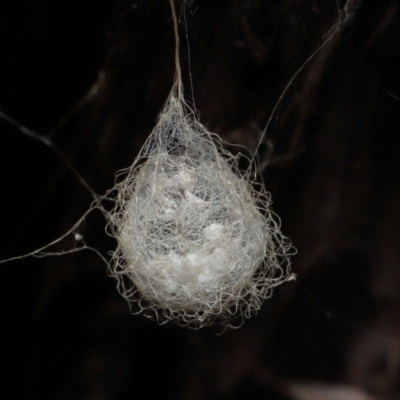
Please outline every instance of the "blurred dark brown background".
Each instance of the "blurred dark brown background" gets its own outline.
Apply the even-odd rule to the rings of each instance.
[[[90,251],[62,257],[25,259],[0,266],[2,332],[1,377],[3,399],[206,399],[331,400],[400,399],[400,99],[400,51],[400,4],[393,0],[360,0],[354,3],[353,16],[333,39],[297,77],[277,111],[259,154],[261,164],[269,161],[263,175],[267,189],[273,194],[274,209],[281,217],[284,230],[299,251],[292,261],[298,280],[277,289],[272,299],[266,301],[260,313],[246,322],[241,329],[218,336],[211,330],[191,331],[173,326],[161,327],[139,316],[131,316],[100,258]],[[130,165],[151,129],[170,89],[174,73],[172,21],[167,0],[119,1],[5,0],[0,5],[0,109],[42,135],[46,135],[102,75],[102,85],[98,93],[56,132],[51,141],[62,150],[98,194],[113,186],[115,171]],[[344,2],[333,0],[195,0],[185,3],[195,103],[203,124],[229,142],[253,148],[286,84],[334,23]],[[67,231],[91,204],[91,197],[61,161],[44,144],[31,139],[5,122],[0,120],[2,259],[32,251]],[[106,255],[116,244],[104,234],[105,220],[95,211],[80,230],[87,243]],[[185,27],[180,24],[183,75],[187,98],[191,98]],[[67,239],[64,249],[75,245]]]

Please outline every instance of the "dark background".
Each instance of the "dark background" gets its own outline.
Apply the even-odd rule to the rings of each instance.
[[[260,162],[265,164],[264,181],[274,200],[273,210],[281,216],[283,232],[291,238],[299,253],[293,257],[293,268],[299,279],[283,285],[243,327],[217,336],[212,329],[193,331],[173,326],[159,326],[143,317],[130,315],[128,306],[116,291],[116,282],[107,276],[105,263],[94,253],[88,251],[61,257],[29,258],[0,265],[2,396],[8,399],[256,399],[283,400],[350,399],[400,399],[400,137],[400,12],[400,4],[392,0],[362,0],[353,3],[354,14],[331,41],[298,76],[282,101],[259,152]],[[7,0],[0,3],[0,109],[39,134],[46,135],[101,76],[101,89],[52,135],[51,142],[63,152],[98,194],[112,188],[116,171],[130,165],[153,126],[172,85],[174,41],[168,0],[116,1]],[[180,25],[183,76],[187,99],[191,99],[189,69],[192,73],[195,103],[202,123],[230,143],[245,144],[252,152],[278,98],[297,69],[315,49],[338,16],[336,0],[194,0],[186,3],[187,28],[190,46],[190,70],[184,24]],[[60,159],[41,142],[30,138],[6,122],[0,120],[1,206],[2,235],[0,260],[22,254],[43,246],[69,229],[91,205],[92,197]],[[87,243],[106,255],[116,244],[104,234],[105,219],[95,210],[79,230]],[[65,250],[76,245],[70,237],[61,245]]]

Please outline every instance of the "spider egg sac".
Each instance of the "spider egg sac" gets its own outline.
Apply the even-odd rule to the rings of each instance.
[[[184,115],[181,105],[172,95],[156,126],[126,178],[119,186],[118,204],[111,217],[114,235],[118,242],[118,248],[114,255],[114,265],[112,273],[119,279],[119,290],[130,303],[137,302],[141,309],[154,310],[158,319],[167,320],[173,319],[184,325],[189,324],[195,327],[211,324],[216,319],[227,319],[240,311],[246,315],[259,309],[262,300],[270,294],[271,288],[285,277],[280,264],[278,252],[285,250],[285,245],[277,242],[279,228],[268,209],[268,198],[252,189],[250,183],[235,170],[231,155],[218,148],[214,137],[192,118]]]

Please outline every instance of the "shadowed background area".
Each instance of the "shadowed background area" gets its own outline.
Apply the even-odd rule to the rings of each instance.
[[[400,6],[395,0],[360,0],[352,3],[354,15],[297,77],[276,112],[259,153],[266,189],[272,193],[274,211],[282,218],[282,231],[291,238],[299,253],[292,258],[297,281],[284,284],[243,327],[218,336],[211,330],[192,331],[174,326],[160,326],[140,316],[132,316],[98,255],[89,251],[59,257],[31,258],[0,265],[3,344],[1,359],[7,373],[1,376],[3,394],[16,399],[244,399],[294,400],[339,399],[398,399],[400,395],[400,50]],[[170,90],[174,74],[174,38],[168,0],[118,1],[7,0],[0,3],[0,110],[45,137],[97,81],[101,88],[51,135],[51,142],[61,150],[97,194],[113,187],[116,170],[130,166],[152,128]],[[182,69],[187,100],[192,100],[191,71],[195,104],[202,123],[229,143],[245,145],[252,152],[283,88],[335,22],[344,1],[326,0],[220,0],[192,0],[185,5],[190,54],[190,68],[185,25],[180,24]],[[25,135],[5,121],[0,121],[1,201],[2,238],[0,260],[29,252],[46,244],[69,229],[89,207],[93,198],[66,166],[46,145]],[[86,243],[107,256],[116,243],[104,233],[105,221],[100,212],[94,211],[79,230]],[[70,249],[77,245],[71,236],[58,249]],[[176,1],[177,9],[184,21],[182,1]]]

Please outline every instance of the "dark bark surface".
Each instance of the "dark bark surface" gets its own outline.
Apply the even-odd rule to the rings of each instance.
[[[1,379],[5,398],[30,399],[271,399],[345,399],[355,387],[374,398],[399,399],[400,391],[400,6],[397,1],[360,0],[354,4],[354,15],[296,78],[275,114],[259,153],[266,189],[272,193],[274,211],[281,217],[283,232],[291,238],[298,252],[292,263],[298,281],[284,284],[242,328],[218,336],[211,330],[192,331],[174,326],[160,326],[139,316],[132,316],[106,272],[106,266],[96,254],[88,251],[65,256],[25,259],[0,265],[4,341],[1,360],[7,372]],[[172,86],[174,45],[171,15],[167,0],[122,1],[6,1],[0,7],[0,110],[45,137],[98,80],[102,87],[52,134],[51,142],[61,150],[97,194],[113,187],[115,172],[131,164],[151,130]],[[202,123],[229,143],[242,144],[253,150],[279,96],[297,69],[312,53],[338,17],[337,1],[194,0],[185,5],[190,54],[189,66],[185,25],[181,24],[181,59],[186,97],[192,99],[189,71],[192,77],[195,104]],[[41,142],[30,138],[6,122],[0,120],[3,235],[0,260],[33,251],[66,232],[89,207],[93,198],[59,158]],[[104,232],[105,220],[96,210],[79,230],[86,242],[106,256],[116,245]],[[64,250],[75,246],[72,237],[61,246]],[[367,399],[354,391],[354,399]]]

